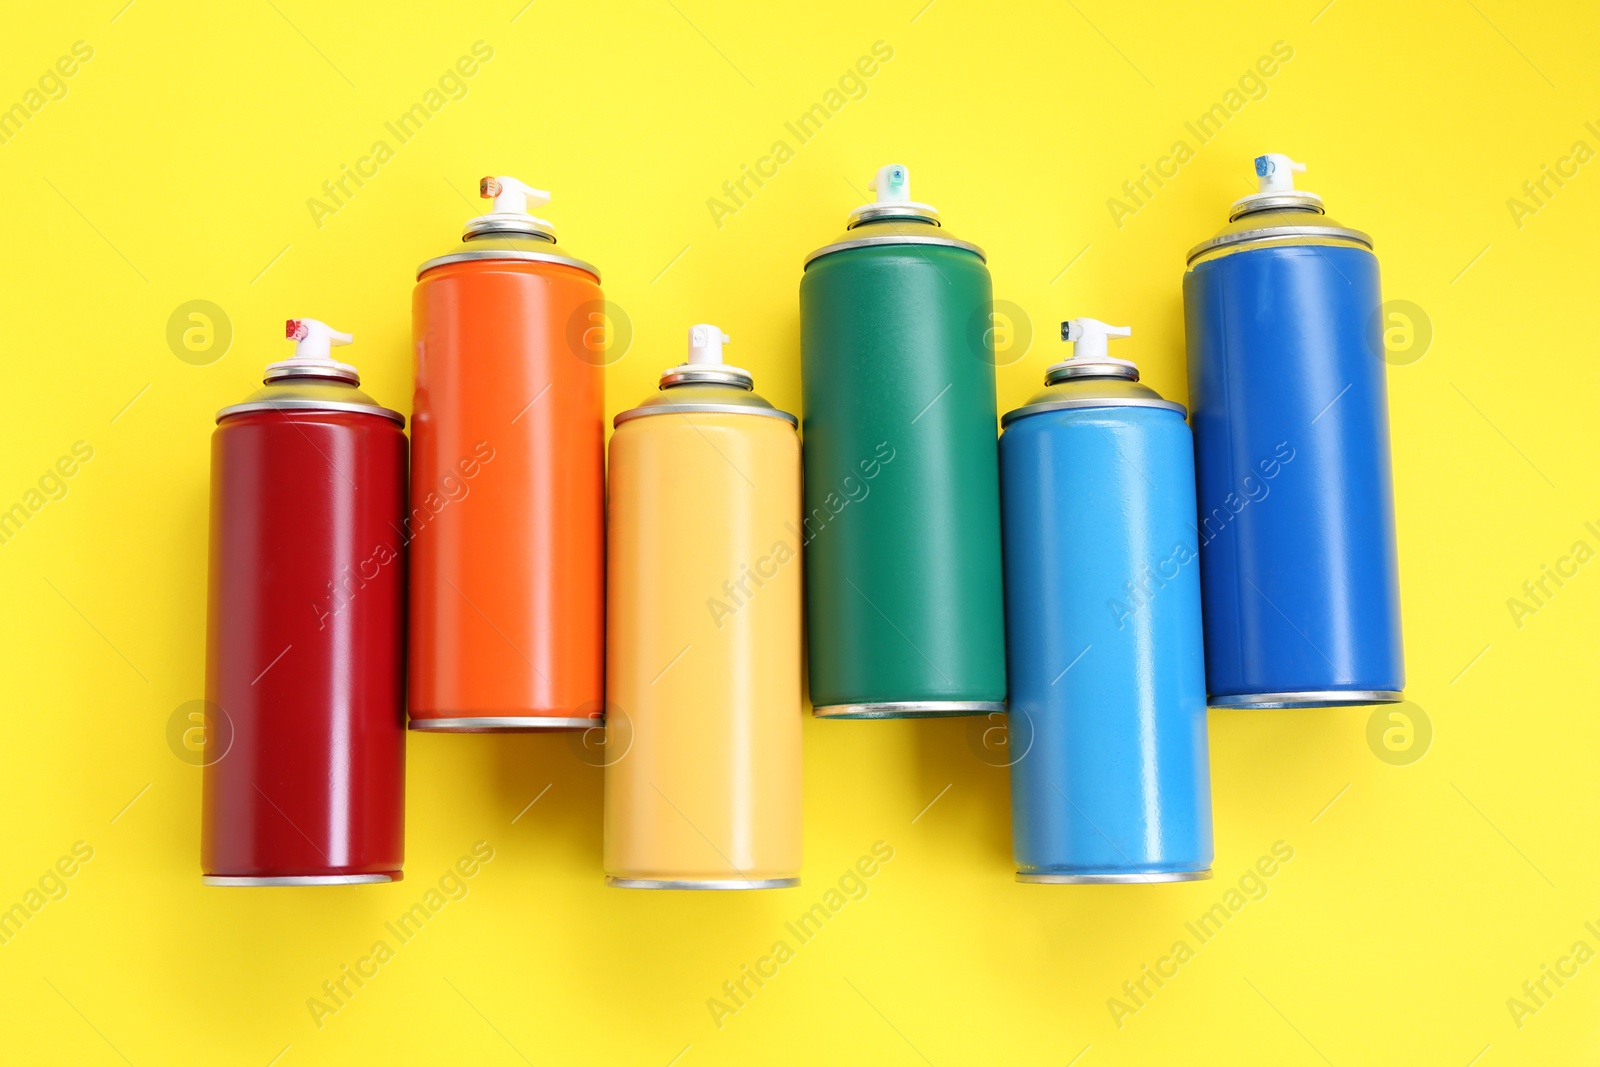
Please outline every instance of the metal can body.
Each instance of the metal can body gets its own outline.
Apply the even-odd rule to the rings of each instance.
[[[216,714],[204,775],[201,868],[209,885],[331,884],[398,880],[403,860],[405,559],[399,524],[405,509],[406,439],[399,424],[380,415],[340,411],[254,410],[224,417],[213,435],[207,697]]]
[[[1006,688],[994,367],[984,331],[992,304],[990,276],[980,256],[966,249],[936,245],[881,244],[834,251],[809,263],[801,287],[801,308],[810,697],[818,716],[866,718],[966,714],[1003,710]]]
[[[732,889],[767,888],[796,884],[801,864],[801,647],[800,448],[792,424],[784,418],[709,412],[662,413],[620,423],[611,441],[607,731],[603,862],[611,885],[638,888]]]
[[[1208,876],[1213,854],[1198,551],[1193,521],[1195,494],[1191,435],[1180,412],[1146,407],[1090,407],[1035,413],[1009,423],[999,442],[1003,488],[1014,843],[1019,880],[1041,882],[1131,882],[1184,880]]]
[[[1381,302],[1377,261],[1368,249],[1325,244],[1276,245],[1203,258],[1186,273],[1184,285],[1190,391],[1197,458],[1198,512],[1205,608],[1208,685],[1213,706],[1321,706],[1399,700],[1404,682],[1385,376],[1378,309]]]
[[[599,714],[603,692],[604,527],[603,372],[599,362],[574,347],[569,334],[587,304],[598,307],[602,295],[594,274],[560,263],[458,256],[424,269],[414,293],[416,376],[410,509],[405,524],[411,547],[410,710],[412,729],[472,731],[565,728],[587,725]]]

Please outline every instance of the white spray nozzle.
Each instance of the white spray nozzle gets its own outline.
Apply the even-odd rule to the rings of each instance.
[[[486,200],[494,200],[494,210],[467,223],[467,235],[506,229],[523,230],[527,224],[517,224],[517,219],[524,219],[540,229],[550,230],[550,222],[528,213],[528,208],[536,208],[550,202],[550,194],[543,189],[536,189],[504,173],[496,178],[486,178],[478,183],[478,194]]]
[[[880,204],[900,204],[913,203],[911,196],[908,167],[900,164],[890,164],[880,168],[869,183],[869,187],[875,191],[875,201]]]
[[[1108,353],[1108,339],[1131,336],[1131,326],[1113,326],[1093,318],[1076,318],[1062,323],[1062,340],[1074,343],[1073,357],[1065,363],[1075,366],[1090,364],[1104,364],[1123,367],[1134,367],[1133,362],[1110,357]]]
[[[1259,185],[1259,194],[1275,195],[1294,191],[1294,174],[1306,172],[1306,164],[1294,161],[1282,153],[1268,153],[1255,158],[1254,163]]]
[[[863,222],[875,219],[919,219],[938,224],[938,213],[931,205],[913,200],[908,167],[902,164],[889,164],[878,169],[868,184],[875,194],[874,201],[856,209],[849,217],[847,224],[851,228]]]
[[[723,365],[722,346],[731,342],[731,338],[713,324],[697,324],[690,327],[688,333],[689,338],[688,343],[689,351],[687,365]]]
[[[331,347],[350,345],[353,341],[352,335],[334,330],[323,322],[313,319],[291,319],[286,321],[286,338],[297,341],[294,359],[306,361],[314,360],[331,361]]]
[[[682,384],[725,384],[747,389],[752,388],[752,377],[747,370],[724,364],[722,347],[732,339],[714,324],[702,323],[688,327],[688,354],[684,363],[664,371],[661,377],[661,389]]]
[[[485,176],[480,183],[480,196],[493,199],[493,212],[524,215],[530,215],[530,207],[540,207],[550,202],[551,194],[547,191],[534,188],[511,176]]]
[[[1258,191],[1235,200],[1230,221],[1255,212],[1265,210],[1301,210],[1322,211],[1322,200],[1317,194],[1296,188],[1294,175],[1306,171],[1306,165],[1280,153],[1267,153],[1254,158],[1254,164],[1258,182]]]
[[[291,359],[270,364],[267,369],[268,380],[299,375],[341,378],[358,381],[356,368],[331,358],[331,347],[352,344],[352,335],[335,330],[321,321],[309,318],[287,319],[285,337],[296,342],[295,354]]]

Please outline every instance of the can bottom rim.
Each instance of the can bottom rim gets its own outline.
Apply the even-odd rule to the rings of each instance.
[[[814,707],[813,716],[820,718],[847,719],[888,719],[966,716],[1005,712],[1008,706],[1003,702],[965,701],[907,701],[901,702],[826,705]]]
[[[611,888],[657,890],[700,890],[723,891],[773,889],[797,887],[800,883],[799,877],[750,880],[744,879],[664,879],[606,877],[606,885]]]
[[[404,877],[401,871],[362,874],[289,876],[246,876],[202,875],[202,883],[207,886],[230,887],[281,887],[374,884],[400,881]]]
[[[1215,708],[1269,709],[1336,707],[1397,703],[1405,700],[1401,691],[1364,690],[1328,690],[1318,691],[1263,693],[1219,696],[1210,696],[1207,706]]]
[[[1039,884],[1147,884],[1183,882],[1207,880],[1214,876],[1211,868],[1197,871],[1132,873],[1124,872],[1093,874],[1061,874],[1018,872],[1015,879],[1018,883]]]
[[[409,723],[409,730],[424,732],[490,733],[551,731],[556,730],[580,730],[604,726],[603,720],[592,717],[509,716],[476,716],[445,718],[414,718]]]

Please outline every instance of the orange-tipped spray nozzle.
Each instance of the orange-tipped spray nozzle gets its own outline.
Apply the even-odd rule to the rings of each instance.
[[[530,215],[530,208],[537,208],[549,203],[551,199],[551,192],[532,187],[511,176],[486,176],[480,180],[480,197],[493,200],[492,214]],[[535,221],[548,225],[547,220],[537,219]]]

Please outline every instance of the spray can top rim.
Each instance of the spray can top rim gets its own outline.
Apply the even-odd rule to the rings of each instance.
[[[358,370],[352,365],[332,359],[331,347],[350,345],[353,340],[352,335],[335,330],[321,321],[308,318],[286,319],[285,337],[296,342],[296,351],[290,359],[269,364],[265,371],[264,384],[294,378],[318,378],[346,382],[352,385],[360,385]]]
[[[1247,215],[1265,211],[1309,211],[1318,214],[1325,214],[1322,198],[1317,193],[1295,189],[1294,174],[1306,172],[1306,165],[1280,153],[1266,153],[1255,158],[1254,167],[1258,182],[1258,191],[1234,201],[1230,215],[1230,222]]]
[[[529,236],[555,242],[553,226],[549,221],[531,214],[530,209],[548,204],[552,199],[549,191],[532,187],[511,176],[484,176],[480,181],[480,197],[493,200],[492,210],[469,220],[464,227],[463,242],[490,235]]]
[[[1113,326],[1093,318],[1074,318],[1061,323],[1061,339],[1074,344],[1073,356],[1052,365],[1046,369],[1045,382],[1047,386],[1073,379],[1090,378],[1118,378],[1138,382],[1139,372],[1134,362],[1111,357],[1108,351],[1108,339],[1131,336],[1131,326]]]
[[[753,377],[749,371],[723,363],[722,345],[731,343],[731,338],[714,324],[700,323],[688,328],[688,356],[684,363],[663,371],[658,388],[665,389],[682,384],[718,384],[731,385],[747,390],[753,389]]]
[[[889,219],[907,219],[941,225],[938,213],[931,205],[911,199],[909,168],[902,164],[889,164],[879,168],[868,184],[875,193],[874,202],[856,208],[847,219],[847,230],[868,222]]]
[[[1255,247],[1291,247],[1312,244],[1352,247],[1373,251],[1373,237],[1328,217],[1320,195],[1294,188],[1293,174],[1306,168],[1283,154],[1269,153],[1255,158],[1259,191],[1235,201],[1227,224],[1219,232],[1190,249],[1185,260],[1191,270],[1208,260]]]
[[[1076,318],[1062,322],[1062,340],[1074,343],[1074,356],[1049,366],[1045,375],[1044,388],[1023,405],[1002,415],[1001,426],[1004,431],[1020,419],[1047,413],[1063,413],[1082,410],[1135,408],[1168,411],[1187,418],[1185,406],[1163,398],[1155,390],[1140,382],[1140,372],[1133,362],[1112,357],[1107,353],[1108,339],[1131,336],[1131,327],[1110,325],[1092,318]]]

